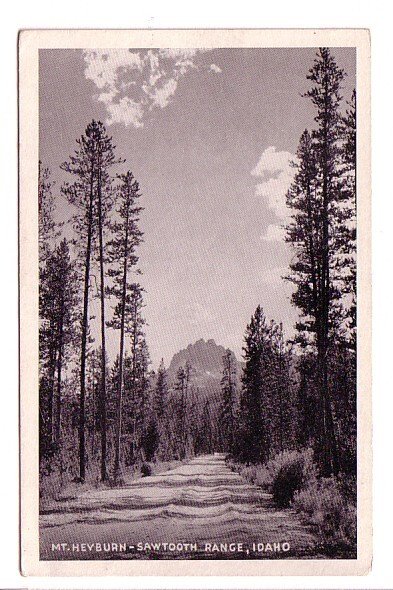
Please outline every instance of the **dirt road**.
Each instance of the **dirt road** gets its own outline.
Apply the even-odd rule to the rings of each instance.
[[[256,558],[261,559],[305,557],[316,557],[314,535],[291,510],[276,510],[270,495],[247,483],[239,474],[232,472],[226,464],[223,455],[216,454],[196,458],[173,470],[137,480],[121,488],[88,491],[69,501],[56,502],[41,513],[40,524],[41,559],[59,560],[70,559],[136,559],[141,558],[186,559],[211,558],[215,559],[236,558]]]

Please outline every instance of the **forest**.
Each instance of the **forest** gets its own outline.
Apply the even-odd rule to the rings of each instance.
[[[292,256],[286,276],[281,277],[293,285],[292,305],[300,312],[294,339],[286,339],[282,323],[266,317],[261,300],[244,331],[242,367],[229,348],[223,356],[221,384],[212,400],[201,394],[194,382],[194,369],[189,362],[178,368],[175,378],[170,379],[163,361],[153,371],[145,331],[146,325],[143,280],[138,248],[145,238],[139,224],[144,210],[140,203],[143,189],[100,121],[91,120],[75,143],[75,150],[60,167],[70,179],[59,188],[52,181],[51,172],[42,161],[38,163],[40,368],[39,387],[40,478],[42,486],[56,473],[62,484],[95,481],[120,486],[126,473],[148,475],[159,462],[180,461],[201,454],[224,452],[234,467],[255,481],[277,460],[290,497],[280,497],[284,505],[293,500],[295,490],[301,503],[299,478],[304,478],[304,466],[311,457],[318,495],[323,485],[340,486],[345,478],[347,498],[356,501],[356,377],[356,92],[348,103],[341,97],[345,74],[328,48],[320,48],[305,78],[303,99],[311,104],[315,115],[298,140],[294,179],[285,199],[292,219],[285,229]],[[58,194],[69,203],[70,218],[66,223],[57,223]],[[116,338],[118,349],[113,362],[108,355],[108,340]]]

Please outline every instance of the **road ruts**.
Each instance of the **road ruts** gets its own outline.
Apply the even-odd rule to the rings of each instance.
[[[215,454],[195,458],[171,471],[136,480],[120,488],[88,491],[69,501],[55,502],[40,514],[40,547],[41,559],[59,560],[70,559],[136,559],[140,558],[185,559],[211,558],[215,559],[246,558],[270,559],[275,558],[316,557],[316,539],[312,531],[302,523],[292,510],[276,510],[270,495],[250,484],[228,467],[223,454]]]

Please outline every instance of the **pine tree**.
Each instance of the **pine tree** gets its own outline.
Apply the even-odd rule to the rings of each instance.
[[[176,435],[177,443],[177,450],[180,458],[184,459],[186,455],[187,443],[187,426],[186,422],[187,416],[187,412],[191,382],[192,368],[189,362],[186,362],[185,366],[179,367],[176,377],[175,390],[177,393],[177,406],[178,404],[177,417]]]
[[[153,405],[155,414],[159,423],[163,421],[166,409],[168,397],[168,378],[166,369],[164,364],[164,360],[162,358],[157,372],[156,383],[154,393],[154,400]]]
[[[221,438],[223,442],[223,449],[227,452],[231,453],[233,449],[233,441],[235,426],[235,414],[237,391],[237,381],[236,360],[231,350],[227,349],[225,354],[222,359],[223,363],[223,373],[221,381],[221,390],[222,396],[219,423],[220,421]]]
[[[150,379],[149,367],[151,363],[149,352],[144,333],[141,333],[136,351],[136,380],[134,384],[135,415],[136,417],[136,439],[137,451],[143,461],[147,460],[144,445],[145,435],[150,423],[151,409],[149,402],[151,398]]]
[[[89,350],[87,354],[86,373],[86,403],[85,407],[86,413],[86,426],[91,438],[91,454],[94,459],[97,455],[96,436],[100,428],[100,412],[99,403],[101,387],[101,364],[102,352],[100,347]]]
[[[56,229],[56,224],[54,220],[55,203],[52,191],[54,183],[51,179],[51,174],[49,168],[43,167],[42,162],[39,160],[38,173],[38,204],[39,226],[39,259],[41,268],[51,248],[53,238],[57,236]]]
[[[202,442],[202,448],[204,453],[210,454],[214,452],[214,444],[212,428],[213,424],[211,405],[209,399],[206,399],[203,408],[200,420],[200,435]]]
[[[54,220],[55,208],[55,202],[52,191],[54,183],[51,179],[51,174],[49,168],[45,168],[39,160],[38,167],[38,196],[39,244],[39,316],[40,320],[39,335],[40,375],[39,387],[40,427],[40,456],[46,456],[54,450],[54,437],[53,420],[55,373],[56,357],[57,352],[55,334],[51,329],[55,324],[53,309],[54,305],[53,300],[55,294],[46,289],[51,277],[51,271],[48,266],[53,266],[53,259],[50,260],[55,244],[55,239],[59,236],[58,227]]]
[[[288,278],[297,286],[292,300],[302,313],[302,321],[298,323],[299,339],[304,345],[311,344],[316,348],[319,397],[319,426],[317,454],[324,475],[338,472],[340,467],[332,404],[329,388],[329,351],[341,328],[343,319],[342,306],[343,281],[341,276],[346,264],[345,256],[348,221],[352,213],[348,203],[348,195],[344,185],[342,159],[342,121],[340,110],[342,98],[340,94],[344,73],[337,65],[328,48],[321,48],[307,77],[312,83],[311,89],[305,94],[311,101],[316,109],[315,123],[316,127],[310,135],[306,130],[299,143],[297,171],[294,181],[288,193],[287,204],[293,211],[293,222],[288,228],[287,240],[292,244],[296,252],[296,260],[290,265],[291,273]]]
[[[341,269],[346,268],[345,278],[345,282],[343,286],[343,293],[347,294],[350,298],[350,303],[347,310],[348,322],[347,326],[349,334],[347,341],[352,350],[356,352],[356,281],[357,277],[356,268],[356,92],[354,89],[345,115],[342,119],[343,148],[344,184],[348,199],[349,218],[347,223],[346,232],[342,237],[341,242],[341,249],[343,253],[343,257],[341,261]]]
[[[97,257],[100,269],[101,337],[101,392],[100,396],[101,436],[101,479],[106,480],[106,361],[105,338],[105,297],[104,264],[104,239],[103,232],[107,214],[110,204],[110,180],[108,171],[111,166],[116,163],[112,141],[107,135],[103,124],[93,120],[87,127],[84,134],[77,141],[77,151],[60,167],[77,178],[72,184],[63,184],[62,191],[70,203],[79,210],[73,219],[74,228],[78,235],[76,243],[80,248],[80,256],[83,261],[84,282],[83,291],[83,308],[81,328],[80,375],[79,434],[79,469],[81,482],[85,481],[86,469],[85,424],[86,364],[89,323],[89,294],[91,271],[96,242],[98,238],[98,248]]]
[[[144,331],[145,320],[142,313],[144,307],[143,298],[143,289],[139,283],[132,283],[125,299],[125,334],[129,335],[130,349],[129,353],[125,354],[124,367],[124,378],[123,385],[124,389],[123,402],[124,409],[123,420],[127,429],[132,435],[132,442],[131,455],[132,461],[136,461],[140,455],[141,447],[141,439],[145,417],[144,412],[149,392],[149,371],[150,359]]]
[[[110,224],[113,237],[108,243],[108,259],[112,266],[109,273],[113,280],[113,285],[106,291],[111,295],[116,297],[118,301],[115,308],[113,318],[107,325],[120,330],[119,353],[119,370],[117,398],[117,412],[114,469],[114,478],[116,482],[119,476],[121,452],[122,418],[123,377],[124,361],[124,343],[126,316],[126,308],[127,296],[133,288],[128,279],[131,272],[135,271],[135,267],[138,261],[135,250],[142,240],[142,232],[138,229],[139,214],[143,208],[136,206],[136,201],[140,196],[139,185],[130,171],[119,177],[120,181],[117,191],[117,198],[119,203],[118,214],[121,221]]]
[[[74,346],[79,340],[77,325],[79,319],[79,279],[75,268],[75,264],[71,261],[69,248],[67,240],[63,239],[58,247],[56,251],[57,282],[58,288],[57,292],[58,296],[57,306],[58,312],[58,319],[56,328],[57,336],[57,367],[56,365],[57,379],[55,401],[54,430],[54,435],[55,441],[59,446],[61,437],[62,382],[63,372],[63,368],[73,355]]]
[[[46,425],[41,424],[46,433],[42,432],[44,437],[58,448],[61,434],[61,410],[63,369],[70,359],[76,340],[77,334],[76,325],[78,317],[78,281],[75,266],[71,261],[68,243],[65,238],[55,250],[47,255],[46,263],[42,273],[40,284],[40,314],[41,326],[40,335],[41,391],[41,409],[40,414]]]
[[[298,420],[295,395],[291,376],[292,360],[292,349],[286,345],[284,338],[283,327],[282,323],[278,324],[272,323],[271,332],[272,361],[270,378],[271,396],[270,404],[271,406],[271,415],[270,420],[274,434],[275,451],[282,452],[295,446],[296,436],[296,430],[295,426]]]
[[[244,339],[246,344],[243,348],[245,364],[242,379],[243,386],[240,401],[240,432],[242,440],[241,446],[237,451],[240,459],[248,463],[264,462],[269,458],[270,450],[269,424],[267,414],[267,399],[264,376],[265,369],[264,365],[269,349],[269,327],[262,309],[259,304],[247,327]]]
[[[107,134],[104,126],[98,121],[95,128],[95,134],[97,157],[97,206],[98,228],[98,240],[99,244],[98,257],[100,272],[100,316],[101,338],[101,349],[102,353],[101,364],[101,392],[100,399],[101,459],[101,480],[106,481],[108,476],[106,464],[107,444],[106,387],[107,378],[106,347],[105,295],[104,244],[104,227],[107,222],[107,215],[112,203],[111,198],[111,179],[108,173],[109,168],[120,161],[115,159],[113,140]]]

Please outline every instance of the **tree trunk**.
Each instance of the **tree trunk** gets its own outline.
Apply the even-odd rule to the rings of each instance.
[[[51,443],[55,442],[54,427],[55,419],[54,421],[55,401],[55,384],[56,362],[56,340],[53,336],[51,343],[49,358],[49,387],[48,410],[48,429],[49,427],[48,437]],[[52,333],[53,335],[55,330],[52,327]]]
[[[80,392],[79,425],[79,459],[80,481],[84,483],[86,474],[85,439],[85,408],[86,386],[85,380],[86,374],[86,355],[87,345],[88,323],[88,308],[90,271],[92,236],[93,208],[93,194],[94,168],[92,164],[90,184],[90,193],[88,213],[88,228],[86,254],[84,284],[83,312],[82,323],[81,348]]]
[[[57,387],[56,392],[55,415],[55,441],[59,446],[61,437],[61,381],[62,373],[63,351],[63,323],[64,305],[64,301],[62,297],[61,311],[59,331],[58,353],[57,366]]]
[[[320,327],[319,325],[320,340],[318,348],[319,380],[322,408],[322,416],[324,447],[324,459],[323,470],[325,475],[337,474],[339,469],[332,411],[328,387],[328,364],[327,360],[329,336],[330,278],[329,224],[329,192],[330,186],[328,131],[328,109],[327,102],[328,90],[326,81],[325,88],[325,113],[323,127],[323,137],[322,172],[323,176],[322,193],[322,247],[321,290]]]
[[[100,275],[100,292],[101,314],[101,385],[100,389],[101,393],[100,402],[100,416],[101,438],[101,481],[107,481],[106,462],[107,432],[106,419],[106,349],[105,326],[105,288],[104,265],[103,226],[101,172],[100,161],[98,165],[97,184],[98,208],[99,253]]]
[[[117,482],[119,478],[120,468],[121,446],[122,424],[122,404],[123,382],[124,344],[125,311],[127,283],[127,262],[128,240],[128,209],[127,211],[124,255],[123,268],[122,293],[122,306],[121,315],[120,338],[119,365],[118,399],[117,402],[117,425],[115,445],[114,481]]]

